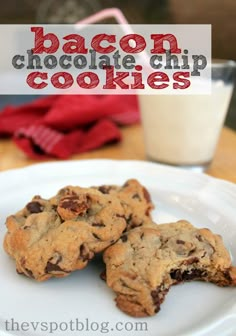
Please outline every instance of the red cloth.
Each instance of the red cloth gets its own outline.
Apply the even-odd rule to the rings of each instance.
[[[29,157],[38,159],[52,156],[57,158],[66,159],[72,154],[79,153],[97,148],[107,143],[121,140],[121,134],[117,125],[126,125],[139,122],[139,116],[137,100],[136,96],[127,95],[123,96],[119,95],[95,96],[83,95],[66,95],[64,96],[49,96],[41,98],[20,107],[7,106],[0,114],[0,136],[12,136],[15,142]]]

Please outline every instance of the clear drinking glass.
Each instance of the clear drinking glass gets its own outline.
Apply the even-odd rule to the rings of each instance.
[[[194,168],[204,171],[212,161],[218,141],[221,130],[225,120],[233,90],[235,69],[235,61],[212,61],[212,91],[211,95],[139,95],[139,101],[144,132],[144,136],[147,158],[152,161],[189,168]]]

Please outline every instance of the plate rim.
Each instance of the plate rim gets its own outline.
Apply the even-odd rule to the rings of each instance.
[[[66,161],[61,160],[59,161],[57,160],[41,162],[34,163],[21,167],[12,168],[0,171],[0,180],[3,175],[10,175],[16,172],[21,171],[33,170],[42,167],[62,165],[69,165],[84,164],[92,162],[95,163],[95,162],[100,163],[106,164],[104,163],[129,164],[134,164],[149,165],[153,167],[156,167],[160,169],[165,169],[169,172],[174,172],[180,175],[186,175],[196,177],[197,176],[203,179],[222,184],[228,187],[232,187],[236,189],[236,183],[220,178],[206,174],[207,173],[198,172],[176,166],[172,166],[165,164],[150,161],[142,160],[126,160],[103,158],[105,159],[95,158],[87,159],[64,160]]]

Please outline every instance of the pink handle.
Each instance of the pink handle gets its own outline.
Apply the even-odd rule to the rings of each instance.
[[[117,23],[124,24],[129,24],[127,20],[121,10],[117,8],[107,8],[96,13],[83,19],[76,24],[91,24],[109,18],[115,18],[117,22]]]

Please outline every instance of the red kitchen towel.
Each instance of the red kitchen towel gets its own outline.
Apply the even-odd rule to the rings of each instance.
[[[64,96],[50,96],[41,98],[22,106],[18,107],[8,106],[0,114],[0,136],[12,136],[16,144],[31,158],[39,159],[52,156],[58,158],[65,159],[73,154],[83,152],[97,148],[107,143],[121,140],[121,134],[118,125],[127,125],[135,123],[140,121],[136,96],[126,95],[88,96],[90,95],[66,95]]]

